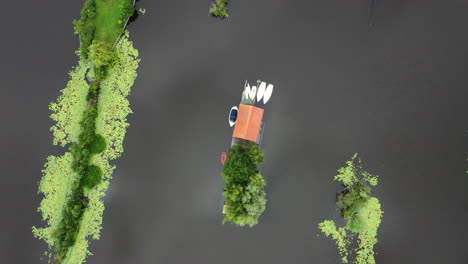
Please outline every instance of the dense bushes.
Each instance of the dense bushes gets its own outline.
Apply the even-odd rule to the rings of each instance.
[[[214,16],[223,19],[228,17],[228,10],[227,5],[229,0],[215,0],[215,3],[212,3],[211,8],[210,6],[209,12]]]
[[[95,29],[96,29],[93,18],[94,19],[96,15],[96,4],[95,0],[87,0],[85,3],[83,8],[81,12],[81,19],[73,21],[75,33],[80,35],[80,55],[87,59],[88,53],[88,48],[91,44],[94,38]]]
[[[377,232],[381,221],[382,213],[380,203],[378,199],[370,195],[371,190],[371,186],[376,186],[378,182],[378,176],[369,173],[364,171],[362,163],[356,154],[347,163],[347,167],[343,167],[338,170],[339,174],[335,176],[334,180],[342,182],[346,189],[337,195],[337,200],[336,204],[347,223],[345,227],[341,227],[337,229],[335,223],[331,220],[327,220],[319,224],[319,227],[326,236],[330,236],[336,241],[341,257],[343,263],[347,263],[350,252],[356,252],[356,256],[354,262],[356,264],[371,264],[375,263],[373,247],[377,242]],[[358,248],[351,250],[347,249],[354,237],[353,233],[358,234]],[[352,231],[350,235],[346,230]]]
[[[93,40],[92,44],[88,47],[89,51],[88,55],[90,60],[93,62],[96,67],[109,66],[115,65],[117,58],[114,51],[113,50],[111,45],[102,41]]]
[[[127,19],[127,18],[132,16],[135,12],[135,8],[133,2],[134,1],[125,1],[119,5],[120,10],[121,8],[122,19]]]
[[[264,189],[265,182],[257,167],[264,160],[264,152],[256,145],[253,144],[246,147],[235,145],[229,152],[222,175],[226,182],[225,192],[227,209],[223,222],[227,221],[240,226],[248,225],[253,226],[258,223],[258,219],[265,209],[266,201]]]

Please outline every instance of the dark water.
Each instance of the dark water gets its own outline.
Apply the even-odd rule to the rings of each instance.
[[[297,0],[232,0],[230,18],[221,22],[208,16],[208,1],[179,0],[175,1],[139,1],[138,5],[148,10],[128,27],[142,59],[139,75],[130,97],[134,113],[130,116],[124,156],[117,161],[117,169],[107,197],[102,240],[92,242],[90,264],[119,263],[207,264],[212,263],[318,264],[338,263],[337,249],[331,240],[318,236],[317,224],[325,219],[340,219],[334,207],[335,192],[341,187],[331,179],[355,151],[361,153],[369,171],[381,175],[381,182],[374,192],[381,200],[385,212],[379,235],[377,263],[468,264],[468,198],[467,187],[468,127],[468,21],[466,1],[407,1],[401,0],[377,1],[373,28],[368,28],[368,0],[301,1]],[[52,145],[48,104],[56,98],[68,79],[66,74],[76,62],[77,37],[73,35],[71,20],[79,15],[82,1],[41,1],[3,2],[1,49],[2,102],[0,106],[1,128],[0,255],[0,263],[38,263],[45,244],[31,236],[31,226],[39,224],[37,185],[46,156],[62,151]],[[267,158],[262,170],[268,182],[268,204],[259,224],[252,229],[221,225],[221,190],[224,184],[220,174],[219,154],[229,146],[231,131],[226,120],[230,107],[238,103],[245,78],[253,82],[259,78],[275,84],[275,91],[265,110],[266,125],[263,142]]]

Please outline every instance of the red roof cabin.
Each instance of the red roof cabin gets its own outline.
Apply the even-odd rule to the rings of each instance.
[[[257,142],[262,122],[263,117],[264,109],[259,108],[251,105],[240,104],[238,115],[233,134],[233,137],[247,140]]]

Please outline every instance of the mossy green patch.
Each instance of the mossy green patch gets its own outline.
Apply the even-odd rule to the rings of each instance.
[[[133,13],[134,7],[133,0],[95,0],[96,4],[96,15],[94,19],[95,28],[96,28],[95,32],[94,39],[108,44],[113,45],[117,39],[119,35],[123,33],[123,28],[127,20]]]
[[[338,228],[332,220],[327,220],[319,224],[319,228],[327,237],[331,236],[336,243],[343,263],[348,263],[349,256],[355,252],[354,264],[371,264],[375,263],[373,246],[378,242],[377,237],[377,232],[380,225],[383,213],[380,203],[378,199],[370,195],[371,190],[371,186],[376,186],[378,182],[378,176],[370,174],[363,169],[362,162],[356,153],[349,162],[347,160],[347,166],[339,169],[339,173],[333,180],[339,181],[345,185],[346,190],[337,195],[337,206],[341,211],[344,218],[347,222],[347,226]],[[358,234],[357,239],[358,247],[354,249],[348,249],[356,234]],[[346,230],[352,232],[347,234]]]
[[[91,64],[87,61],[81,60],[78,64],[70,73],[70,79],[65,89],[62,89],[61,94],[56,102],[51,103],[49,108],[52,112],[51,117],[56,123],[51,129],[54,136],[53,144],[64,146],[69,143],[76,142],[81,131],[79,121],[83,118],[83,113],[87,107],[87,101],[86,97],[90,86],[86,80],[86,73],[91,69]]]
[[[43,176],[39,186],[39,192],[43,194],[44,198],[39,206],[38,211],[42,213],[42,217],[44,221],[47,221],[48,226],[44,228],[33,228],[33,232],[35,236],[46,241],[50,248],[54,244],[55,238],[53,234],[58,228],[62,219],[62,211],[67,203],[68,199],[72,193],[72,187],[79,178],[78,177],[71,167],[73,160],[72,154],[68,152],[59,157],[53,156],[48,157],[47,162],[43,171]]]
[[[132,42],[128,40],[128,33],[125,33],[114,49],[119,59],[117,64],[108,71],[108,76],[105,80],[101,82],[101,88],[98,104],[98,108],[99,114],[96,120],[96,133],[100,134],[105,138],[108,145],[106,151],[102,153],[107,158],[111,160],[118,158],[123,151],[123,141],[125,136],[126,130],[129,125],[127,121],[127,116],[132,113],[129,102],[127,98],[130,93],[132,87],[137,76],[137,70],[139,62],[138,55],[138,51],[133,47]]]
[[[330,220],[325,220],[325,221],[319,224],[319,228],[327,237],[331,236],[333,240],[335,240],[336,243],[338,247],[340,255],[341,255],[341,260],[343,263],[347,263],[348,261],[349,252],[348,252],[347,248],[350,243],[350,241],[346,231],[346,228],[344,227],[337,228],[334,221]]]

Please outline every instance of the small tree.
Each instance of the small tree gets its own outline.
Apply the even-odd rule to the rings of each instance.
[[[117,58],[111,46],[104,42],[94,40],[90,46],[89,47],[89,58],[95,65],[99,67],[102,66],[108,66],[114,64]]]

